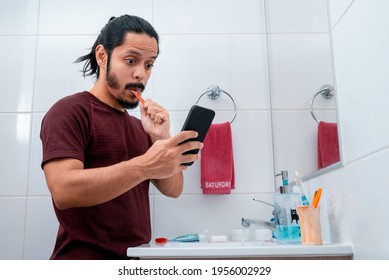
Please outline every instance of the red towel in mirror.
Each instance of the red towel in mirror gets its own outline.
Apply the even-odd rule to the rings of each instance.
[[[337,123],[329,123],[320,121],[318,125],[318,167],[319,169],[323,168],[340,161],[339,147],[338,140],[338,136]]]
[[[231,189],[235,189],[234,161],[233,156],[232,141],[231,124],[228,122],[224,123],[211,125],[206,137],[204,140],[204,146],[201,150],[201,187],[203,191],[203,194],[231,194]]]

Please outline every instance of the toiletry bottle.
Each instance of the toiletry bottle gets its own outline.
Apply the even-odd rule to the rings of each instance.
[[[285,192],[286,193],[292,193],[292,191],[289,185],[288,178],[288,171],[286,170],[282,170],[281,173],[275,175],[277,176],[281,176],[282,178],[282,185]]]

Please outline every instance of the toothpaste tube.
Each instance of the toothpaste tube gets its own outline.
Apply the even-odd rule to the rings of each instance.
[[[168,241],[179,242],[200,242],[200,235],[197,233],[191,233],[193,234],[188,234],[180,236],[173,238],[169,238]]]

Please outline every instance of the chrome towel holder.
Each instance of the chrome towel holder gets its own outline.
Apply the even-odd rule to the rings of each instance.
[[[318,123],[321,121],[317,119],[314,113],[313,106],[314,101],[317,96],[320,95],[324,98],[327,99],[331,99],[335,94],[335,90],[333,86],[329,84],[324,84],[320,89],[312,98],[310,102],[310,111],[312,116],[314,120]]]
[[[221,89],[216,85],[211,85],[204,93],[200,95],[196,101],[196,104],[199,104],[198,103],[203,96],[206,95],[212,100],[215,100],[219,98],[220,97],[220,93],[224,93],[225,94],[232,100],[234,108],[234,114],[232,118],[229,122],[232,123],[236,117],[237,113],[236,103],[231,95],[225,91]]]

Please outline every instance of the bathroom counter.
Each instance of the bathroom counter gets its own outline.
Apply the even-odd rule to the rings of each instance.
[[[148,244],[136,247],[131,247],[127,249],[127,257],[138,257],[142,259],[216,259],[284,259],[352,259],[352,244],[334,244],[330,243],[319,246],[304,246],[299,244],[295,245],[283,245],[271,242],[247,241],[245,242],[234,242],[212,243],[203,242],[197,243],[188,243],[170,242],[164,245]]]

